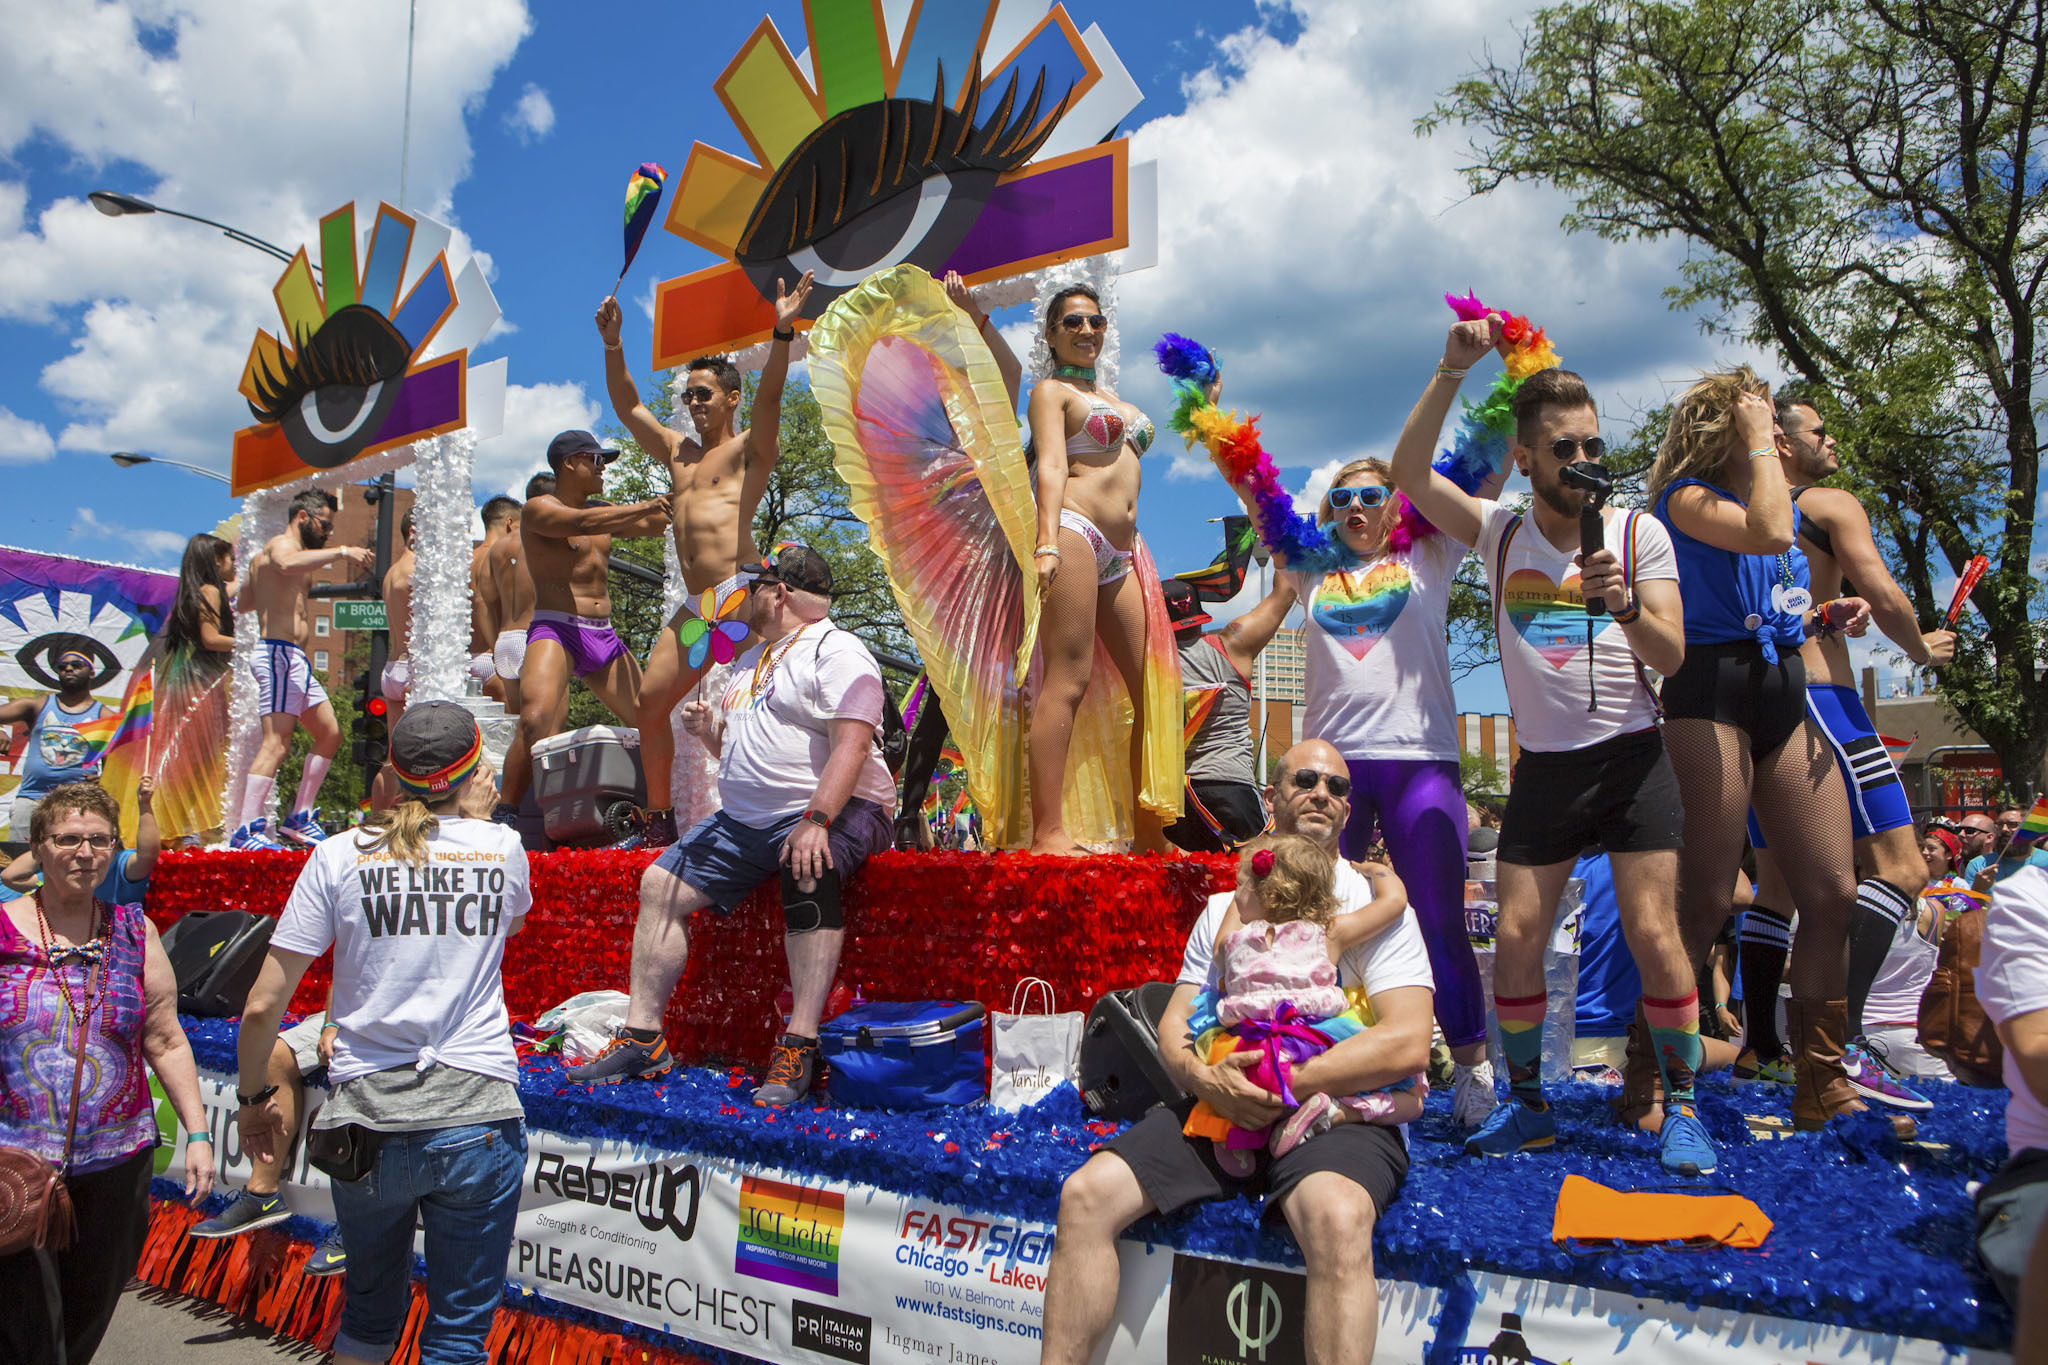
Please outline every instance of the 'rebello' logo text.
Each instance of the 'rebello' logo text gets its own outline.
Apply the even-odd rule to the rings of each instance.
[[[1049,1227],[912,1207],[906,1211],[898,1234],[897,1263],[951,1279],[976,1276],[991,1284],[1039,1292],[1045,1289],[1045,1269],[1054,1245],[1054,1231]]]
[[[611,1171],[599,1166],[594,1156],[580,1164],[570,1165],[559,1153],[543,1150],[537,1158],[532,1184],[534,1193],[546,1192],[557,1198],[634,1213],[643,1228],[653,1233],[667,1229],[679,1242],[690,1242],[697,1222],[701,1182],[697,1165],[648,1162],[637,1170]]]

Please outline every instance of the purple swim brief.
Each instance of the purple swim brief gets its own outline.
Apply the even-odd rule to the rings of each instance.
[[[626,653],[625,648],[608,619],[581,617],[559,612],[535,610],[527,634],[527,646],[530,659],[533,646],[545,639],[555,640],[566,653],[575,676],[582,678],[601,670]]]

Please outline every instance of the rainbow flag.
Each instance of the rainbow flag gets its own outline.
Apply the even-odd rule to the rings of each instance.
[[[151,726],[154,694],[152,669],[143,665],[134,670],[123,702],[118,711],[108,712],[96,719],[79,724],[75,728],[87,745],[93,761],[116,749],[147,736]]]
[[[623,229],[624,260],[620,279],[630,267],[655,216],[665,184],[665,170],[657,163],[644,163],[630,176],[625,198]]]
[[[2048,796],[2044,796],[2036,802],[2014,835],[2008,847],[2007,857],[2016,856],[2028,850],[2048,835]]]

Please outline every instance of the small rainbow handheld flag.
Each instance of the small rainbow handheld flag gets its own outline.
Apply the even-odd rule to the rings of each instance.
[[[2022,855],[2028,852],[2048,834],[2048,795],[2037,801],[2011,839],[2007,852],[2008,857]]]
[[[624,258],[619,278],[621,284],[634,259],[655,216],[665,186],[665,171],[658,163],[648,162],[640,165],[630,178],[624,202]]]
[[[153,670],[146,666],[134,670],[120,709],[74,727],[88,747],[92,761],[98,761],[111,751],[148,736],[151,727],[153,711]]]

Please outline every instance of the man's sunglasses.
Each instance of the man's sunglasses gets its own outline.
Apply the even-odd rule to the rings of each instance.
[[[1333,511],[1342,511],[1355,503],[1362,509],[1376,508],[1386,503],[1390,496],[1390,490],[1380,484],[1352,487],[1332,488],[1327,494],[1329,505]]]
[[[1582,441],[1562,436],[1554,441],[1550,447],[1552,455],[1562,463],[1572,460],[1576,452],[1583,449],[1588,459],[1597,462],[1602,460],[1607,448],[1604,439],[1596,436]]]
[[[1327,774],[1312,769],[1302,768],[1291,774],[1294,787],[1303,792],[1313,791],[1319,783],[1326,784],[1331,796],[1340,800],[1346,798],[1352,786],[1351,780],[1346,776],[1339,774]]]
[[[691,402],[707,403],[713,401],[717,394],[712,388],[705,386],[694,386],[684,389],[684,397]]]
[[[1097,332],[1104,331],[1107,326],[1107,317],[1101,313],[1091,314],[1076,313],[1064,314],[1059,320],[1060,325],[1067,331],[1078,332],[1084,329]]]

